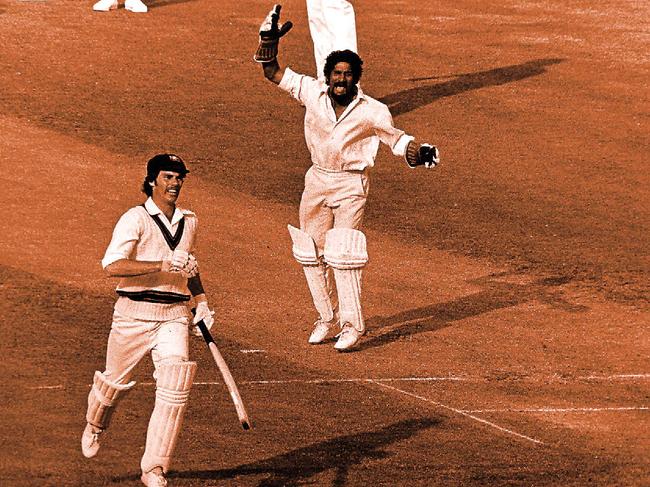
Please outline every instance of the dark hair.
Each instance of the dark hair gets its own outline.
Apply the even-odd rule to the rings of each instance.
[[[358,83],[362,75],[363,70],[362,66],[363,62],[357,53],[347,49],[345,50],[341,50],[333,51],[327,56],[323,71],[324,71],[325,79],[329,82],[331,72],[339,62],[345,62],[351,65],[353,76],[353,80],[355,84]]]
[[[173,171],[179,173],[183,177],[189,172],[181,158],[174,154],[169,154],[165,153],[156,155],[149,160],[147,164],[147,175],[144,180],[141,191],[148,196],[152,196],[153,190],[150,183],[153,183],[161,170]]]
[[[153,182],[154,181],[150,181],[148,176],[144,179],[141,190],[146,196],[151,197],[153,193],[153,189],[151,185],[149,184]]]

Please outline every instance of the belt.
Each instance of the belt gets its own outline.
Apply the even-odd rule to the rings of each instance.
[[[176,293],[152,290],[136,291],[126,291],[117,289],[117,294],[120,296],[126,297],[131,300],[142,302],[142,301],[147,302],[163,304],[170,304],[190,301],[190,296]]]

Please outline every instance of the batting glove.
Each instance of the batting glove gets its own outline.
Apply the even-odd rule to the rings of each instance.
[[[199,273],[198,263],[195,257],[191,254],[185,251],[176,248],[167,260],[163,261],[162,272],[180,273],[186,278],[191,278],[195,276]]]
[[[183,250],[177,249],[172,252],[171,258],[171,262],[172,268],[179,269],[183,268],[187,263],[189,259],[189,253]]]
[[[195,336],[202,336],[200,329],[196,325],[199,321],[203,321],[207,329],[210,330],[215,322],[214,317],[215,311],[210,310],[205,294],[201,294],[195,297],[196,305],[193,321],[194,326],[192,331]]]
[[[259,44],[254,56],[254,60],[261,63],[270,62],[276,59],[278,52],[279,39],[287,33],[292,27],[292,22],[288,21],[280,25],[279,21],[281,5],[275,4],[273,8],[269,13],[261,25],[259,33]]]
[[[188,259],[184,266],[178,270],[184,277],[189,279],[199,274],[199,270],[198,263],[195,257],[192,254],[188,254]]]

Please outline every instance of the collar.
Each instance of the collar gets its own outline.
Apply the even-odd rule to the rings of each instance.
[[[150,215],[160,215],[164,216],[162,211],[153,201],[151,197],[149,197],[144,204],[145,208]],[[172,226],[178,223],[184,216],[184,212],[177,207],[176,207],[173,214],[172,219],[170,223]],[[166,216],[162,221],[167,221]]]

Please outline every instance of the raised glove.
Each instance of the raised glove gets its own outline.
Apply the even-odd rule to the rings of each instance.
[[[423,165],[427,168],[435,167],[440,161],[438,148],[428,143],[421,144],[418,148],[412,141],[408,146],[405,157],[407,164],[412,168]]]
[[[193,320],[194,327],[193,327],[192,331],[195,336],[203,336],[199,328],[196,324],[197,323],[202,320],[209,331],[214,324],[214,317],[215,311],[210,310],[205,294],[202,294],[195,297],[196,303],[195,314]]]
[[[261,63],[270,62],[277,58],[279,39],[287,33],[292,27],[292,22],[288,21],[283,24],[278,24],[280,15],[281,5],[275,4],[273,8],[269,13],[261,25],[259,33],[259,44],[254,56],[254,60]]]

